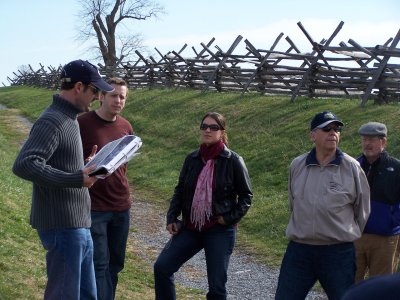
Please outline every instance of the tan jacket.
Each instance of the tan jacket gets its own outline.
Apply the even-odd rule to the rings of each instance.
[[[316,245],[327,245],[354,241],[360,237],[370,213],[370,194],[368,182],[362,169],[356,160],[338,149],[335,160],[325,166],[319,166],[315,156],[315,149],[294,159],[291,164],[289,178],[289,204],[291,212],[291,216],[285,235],[291,240],[301,243]]]

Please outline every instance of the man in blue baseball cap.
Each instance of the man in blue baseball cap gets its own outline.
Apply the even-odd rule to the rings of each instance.
[[[60,97],[69,102],[82,112],[88,112],[91,102],[99,98],[100,91],[106,92],[110,92],[115,89],[105,81],[101,76],[97,67],[87,61],[81,60],[75,60],[66,64],[61,71],[60,80],[61,78],[61,88]]]
[[[95,87],[99,90],[105,92],[111,92],[115,89],[102,78],[97,67],[87,61],[81,60],[76,60],[71,62],[70,62],[63,67],[60,77],[62,82],[74,83],[81,82],[85,84],[90,84]]]
[[[282,262],[275,299],[279,300],[290,299],[305,299],[309,291],[318,280],[330,300],[340,300],[347,289],[354,283],[356,270],[355,265],[355,252],[354,241],[360,237],[369,215],[369,186],[365,175],[358,162],[338,148],[342,129],[343,123],[336,115],[329,111],[324,111],[316,114],[310,122],[310,139],[315,145],[310,151],[299,156],[291,162],[288,183],[289,188],[288,195],[291,214],[286,233],[289,242]]]
[[[29,136],[16,159],[13,166],[13,172],[18,176],[33,183],[32,202],[30,220],[31,226],[36,229],[43,246],[46,250],[47,282],[44,299],[97,299],[95,276],[93,261],[93,243],[90,232],[91,222],[91,202],[88,189],[94,184],[97,178],[87,176],[95,167],[84,168],[84,159],[77,116],[84,111],[88,111],[91,103],[99,97],[99,91],[111,92],[114,88],[104,81],[95,66],[86,61],[76,60],[65,65],[61,72],[61,86],[59,94],[54,95],[52,104],[43,112],[32,128]]]

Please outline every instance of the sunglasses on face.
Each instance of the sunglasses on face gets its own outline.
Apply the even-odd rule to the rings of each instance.
[[[332,130],[337,133],[339,133],[343,130],[342,129],[341,127],[324,127],[319,129],[323,130],[322,131],[326,132],[330,132]]]
[[[97,95],[98,93],[99,95],[100,90],[96,87],[91,84],[88,84],[88,85],[91,89],[92,93]]]
[[[209,127],[211,131],[216,131],[220,130],[220,126],[216,124],[209,124],[203,123],[200,125],[200,129],[204,131],[208,129]]]

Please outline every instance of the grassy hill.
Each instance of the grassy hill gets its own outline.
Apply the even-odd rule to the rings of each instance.
[[[379,106],[370,103],[362,109],[356,100],[316,99],[299,98],[295,103],[290,103],[290,97],[280,96],[261,96],[254,94],[241,95],[237,94],[164,89],[146,90],[131,90],[123,115],[132,123],[137,135],[144,141],[140,155],[130,163],[129,178],[134,188],[134,196],[157,204],[162,211],[167,207],[183,161],[186,155],[199,145],[199,122],[206,111],[217,111],[226,116],[230,148],[242,155],[247,165],[252,182],[254,194],[254,204],[239,226],[238,245],[257,256],[260,260],[272,266],[278,266],[287,243],[284,234],[288,219],[287,200],[287,173],[289,164],[294,157],[309,150],[313,146],[308,137],[310,119],[319,111],[330,110],[336,113],[346,125],[342,133],[340,148],[352,156],[360,154],[360,139],[357,132],[360,125],[369,121],[378,121],[386,123],[389,133],[388,151],[396,156],[400,156],[398,104]],[[34,272],[43,274],[43,253],[35,233],[28,225],[30,198],[30,184],[13,176],[10,169],[19,147],[14,141],[24,137],[10,123],[5,122],[6,117],[0,109],[0,150],[5,161],[1,162],[2,172],[0,180],[0,203],[2,207],[0,237],[3,242],[0,247],[0,272],[7,275],[0,278],[0,299],[11,292],[6,276],[17,276],[12,262],[4,262],[4,258],[18,260],[19,278],[12,278],[15,282],[34,281],[39,290],[43,288],[44,279]],[[33,122],[51,101],[52,91],[27,87],[2,87],[0,91],[0,103],[16,110]],[[129,272],[142,272],[141,276],[124,278],[127,291],[131,285],[137,288],[129,292],[138,295],[150,294],[147,299],[151,299],[152,275],[140,270],[140,263],[132,254],[129,259],[139,266]],[[36,271],[31,271],[30,265],[34,261]]]

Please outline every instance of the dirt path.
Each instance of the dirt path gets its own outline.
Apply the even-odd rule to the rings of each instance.
[[[250,256],[236,248],[233,254],[230,262],[227,287],[229,295],[228,299],[242,300],[247,299],[256,300],[260,299],[265,300],[274,299],[274,295],[278,276],[278,270],[270,268],[257,262]],[[129,241],[135,254],[143,260],[150,270],[157,256],[165,244],[169,239],[169,235],[165,228],[165,211],[146,201],[137,197],[133,193],[134,197],[131,213],[131,222],[132,232]],[[187,287],[204,290],[204,295],[207,290],[207,281],[206,277],[204,253],[200,252],[183,266],[176,274],[176,282]],[[13,109],[13,113],[8,115],[10,123],[22,133],[28,135],[32,123],[26,119],[15,114]],[[326,295],[312,291],[307,298],[309,300],[322,300],[326,299]],[[0,109],[8,109],[5,107],[0,105]]]

